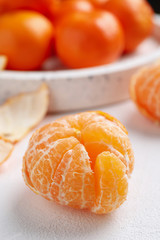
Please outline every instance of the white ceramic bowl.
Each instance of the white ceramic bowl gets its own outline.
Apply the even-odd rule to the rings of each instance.
[[[160,18],[157,14],[154,19],[155,25],[153,36],[142,43],[137,50],[137,51],[130,55],[123,57],[117,62],[108,65],[78,70],[43,71],[37,72],[27,72],[5,71],[0,72],[0,104],[9,97],[19,93],[34,90],[39,86],[41,82],[45,82],[48,84],[50,91],[50,104],[49,111],[52,112],[68,111],[87,108],[96,107],[107,104],[126,99],[129,97],[129,83],[131,76],[136,70],[145,65],[153,62],[160,58]]]

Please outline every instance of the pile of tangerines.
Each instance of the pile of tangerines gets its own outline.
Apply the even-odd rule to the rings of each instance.
[[[128,53],[134,51],[141,42],[151,34],[153,25],[152,21],[153,13],[152,9],[148,3],[144,0],[67,0],[4,0],[0,0],[0,55],[5,55],[8,59],[8,64],[7,68],[13,70],[36,70],[40,69],[44,61],[55,54],[67,68],[83,68],[107,64],[116,60],[124,53]]]

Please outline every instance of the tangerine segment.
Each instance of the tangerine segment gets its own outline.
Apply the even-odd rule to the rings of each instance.
[[[86,112],[61,118],[52,123],[46,125],[35,132],[31,138],[29,145],[23,160],[23,174],[25,182],[35,193],[39,194],[49,200],[54,200],[60,204],[82,209],[88,209],[96,213],[106,213],[118,207],[126,199],[127,189],[127,176],[132,172],[134,159],[131,145],[125,128],[114,118],[104,113],[98,112]],[[103,183],[100,182],[102,176]]]
[[[105,151],[108,150],[115,153],[118,157],[119,155],[122,161],[123,161],[127,168],[127,172],[129,175],[132,171],[133,165],[133,154],[132,150],[128,147],[130,143],[128,138],[125,132],[120,129],[122,128],[117,127],[114,123],[107,120],[106,120],[100,124],[93,123],[89,125],[82,130],[82,136],[83,142],[89,152],[88,151],[89,155],[93,153],[92,152],[94,148],[87,148],[87,146],[92,146],[96,144],[94,143],[99,143],[101,147],[105,148]]]
[[[90,166],[90,160],[88,155],[83,145],[81,144],[77,144],[73,149],[68,151],[63,157],[58,167],[55,175],[53,180],[52,189],[52,196],[53,196],[55,200],[61,204],[71,206],[77,208],[90,208],[95,198],[94,184],[94,174]]]
[[[77,139],[73,137],[69,137],[71,138],[58,139],[57,141],[53,141],[50,145],[43,144],[40,149],[38,145],[37,148],[34,144],[33,150],[35,148],[36,150],[33,155],[31,150],[29,153],[26,157],[26,164],[27,170],[30,174],[30,179],[32,183],[32,184],[36,189],[38,191],[46,195],[46,197],[50,198],[49,194],[47,197],[47,195],[50,191],[51,184],[54,177],[55,172],[63,156],[67,151],[71,149],[79,143]]]
[[[144,68],[139,71],[132,77],[130,85],[130,91],[131,97],[136,104],[139,110],[146,116],[156,122],[160,121],[160,70],[160,63],[156,63],[156,64],[149,66],[146,68]]]
[[[100,115],[95,112],[91,111],[92,112],[86,112],[78,114],[72,115],[65,117],[66,121],[69,123],[70,127],[78,129],[80,131],[86,127],[86,126],[91,124],[92,123],[97,123],[97,122],[99,123],[104,121],[105,119],[105,117]]]
[[[114,117],[105,112],[100,111],[96,111],[96,113],[100,115],[105,117],[105,119],[107,119],[111,121],[112,122],[113,122],[118,126],[127,134],[128,134],[127,130],[126,129],[120,121]]]
[[[125,158],[124,157],[119,151],[112,147],[112,145],[108,144],[107,144],[104,142],[100,142],[96,141],[98,142],[91,142],[85,143],[85,147],[91,159],[92,159],[91,164],[91,168],[94,169],[95,162],[98,155],[103,152],[108,151],[113,153],[123,162],[125,162]],[[94,148],[94,152],[93,150]]]
[[[101,214],[104,213],[112,211],[120,206],[125,200],[127,195],[128,189],[128,181],[126,173],[126,168],[122,161],[112,153],[108,152],[104,152],[100,154],[99,154],[96,160],[94,171],[95,172],[96,192],[96,199],[95,204],[92,210],[93,212]]]
[[[129,140],[127,136],[128,133],[126,129],[117,119],[106,113],[99,111],[94,112],[90,112],[73,115],[66,117],[66,119],[70,126],[79,129],[81,132],[81,140],[85,146],[92,160],[91,166],[93,170],[94,163],[97,155],[103,151],[101,150],[114,152],[127,166],[127,170],[128,176],[132,172],[133,168],[133,154],[132,150],[127,146],[130,145]],[[97,131],[96,128],[100,128]],[[97,122],[99,123],[97,126]],[[101,134],[103,134],[103,138]]]
[[[70,124],[71,127],[81,130],[83,128],[87,125],[92,124],[90,123],[100,122],[104,122],[106,119],[110,121],[115,123],[118,127],[119,126],[127,135],[128,133],[126,129],[119,120],[118,120],[112,116],[104,112],[100,111],[88,111],[90,112],[86,112],[79,114],[71,115],[64,118],[66,119],[60,120],[64,122],[62,123],[66,125],[66,122]]]

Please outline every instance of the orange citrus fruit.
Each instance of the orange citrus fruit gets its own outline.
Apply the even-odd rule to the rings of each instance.
[[[127,132],[123,125],[117,120],[108,114],[99,111],[95,112],[86,112],[64,117],[53,122],[41,128],[34,133],[30,140],[29,145],[23,160],[23,176],[26,184],[36,193],[49,200],[54,200],[61,204],[80,209],[87,209],[98,214],[103,214],[114,210],[120,206],[126,199],[128,188],[128,176],[132,173],[134,160],[132,148],[128,136]]]
[[[153,28],[153,24],[152,20],[153,16],[153,11],[151,7],[147,1],[145,0],[96,0],[92,0],[90,1],[96,5],[96,6],[108,11],[112,12],[119,20],[122,25],[124,31],[125,37],[125,50],[126,52],[130,52],[134,51],[139,44],[151,34]]]
[[[48,55],[51,47],[51,43],[54,35],[54,30],[52,25],[50,21],[45,17],[39,13],[32,11],[19,10],[17,11],[6,13],[0,16],[0,55],[5,55],[8,59],[8,63],[7,67],[11,70],[34,70],[39,68]]]
[[[41,13],[45,15],[48,15],[53,4],[59,0],[56,0],[23,0],[0,0],[0,13],[5,13],[10,11],[19,10],[33,10]]]
[[[132,100],[136,103],[137,106],[141,113],[142,113],[147,117],[156,122],[160,122],[160,62],[144,68],[138,71],[132,78],[130,84],[130,92]]]
[[[56,14],[56,18],[59,19],[63,17],[65,16],[63,15],[69,14],[73,12],[90,12],[94,10],[94,7],[93,6],[89,1],[85,0],[68,0],[66,1],[61,1],[59,5],[59,7],[57,7],[57,10],[55,14]]]
[[[114,15],[105,11],[101,11],[95,10],[90,12],[73,12],[65,16],[59,21],[56,26],[56,47],[57,53],[59,57],[66,66],[73,68],[84,68],[101,65],[107,64],[114,61],[118,59],[122,53],[124,49],[124,37],[122,28],[118,21]]]

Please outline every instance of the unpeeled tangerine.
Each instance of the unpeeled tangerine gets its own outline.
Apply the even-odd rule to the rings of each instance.
[[[133,169],[134,159],[132,148],[125,128],[120,122],[108,114],[101,112],[85,112],[78,114],[64,117],[44,126],[36,131],[31,138],[29,144],[28,148],[23,159],[23,176],[26,184],[36,193],[49,200],[53,200],[61,204],[80,209],[87,209],[95,213],[100,214],[107,213],[116,209],[126,200],[128,189],[128,177],[131,173]]]

